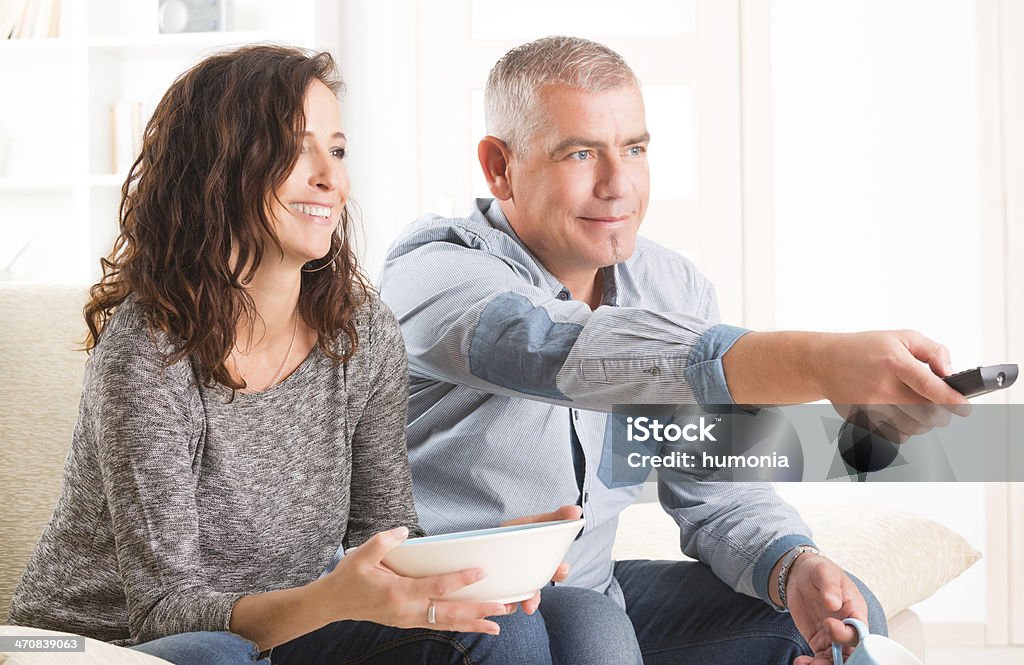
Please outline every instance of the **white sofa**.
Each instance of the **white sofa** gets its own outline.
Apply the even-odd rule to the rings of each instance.
[[[0,469],[0,624],[7,622],[10,597],[36,541],[48,521],[59,490],[63,465],[77,413],[77,406],[86,354],[74,349],[84,339],[85,328],[81,314],[86,295],[85,287],[0,283]],[[924,660],[923,632],[919,619],[908,609],[968,567],[980,556],[961,537],[936,524],[912,515],[861,508],[856,524],[843,518],[844,506],[831,512],[801,510],[815,531],[818,544],[843,567],[860,577],[878,595],[889,618],[891,635]],[[616,559],[641,558],[681,559],[677,529],[656,503],[636,504],[623,514],[615,549]],[[85,654],[0,654],[0,665],[20,663],[159,663],[164,661],[91,641]],[[25,635],[24,627],[0,626],[0,635]]]

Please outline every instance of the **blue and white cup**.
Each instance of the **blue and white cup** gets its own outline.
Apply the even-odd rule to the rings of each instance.
[[[898,643],[883,636],[869,633],[866,625],[859,620],[850,618],[842,622],[854,627],[858,634],[858,645],[846,661],[846,665],[922,665],[915,655]],[[833,643],[832,647],[833,661],[834,665],[839,665],[843,664],[842,648],[839,644]]]

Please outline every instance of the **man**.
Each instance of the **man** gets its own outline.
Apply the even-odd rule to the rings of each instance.
[[[836,619],[856,616],[884,634],[884,616],[869,592],[814,549],[810,531],[795,512],[765,484],[659,483],[660,501],[680,526],[682,550],[702,562],[611,561],[610,552],[619,513],[636,499],[641,486],[611,482],[610,409],[616,403],[762,404],[829,400],[835,403],[925,403],[962,405],[965,401],[934,374],[950,374],[947,350],[914,332],[852,334],[756,333],[720,324],[714,288],[688,260],[636,235],[649,201],[648,134],[638,80],[618,54],[587,40],[553,36],[521,46],[506,54],[490,72],[485,95],[488,132],[477,151],[493,200],[480,200],[469,219],[421,218],[389,250],[381,282],[382,296],[399,318],[409,352],[410,380],[409,452],[420,520],[430,534],[488,526],[563,504],[579,504],[588,524],[567,555],[573,569],[566,584],[545,590],[542,607],[555,663],[665,663],[828,663],[830,639],[854,644],[855,634]],[[901,432],[942,421],[934,409],[899,422]]]

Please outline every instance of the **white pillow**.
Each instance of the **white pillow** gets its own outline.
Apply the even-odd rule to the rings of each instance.
[[[958,533],[932,520],[910,513],[873,506],[848,506],[844,508],[800,508],[803,518],[813,530],[815,542],[825,554],[846,570],[861,579],[875,594],[889,616],[928,598],[944,585],[957,577],[981,558],[981,554]]]
[[[80,638],[85,640],[85,652],[0,652],[0,665],[170,665],[167,661],[150,655],[116,646],[89,638]],[[0,636],[30,636],[41,639],[67,637],[67,634],[27,627],[3,625],[0,629]]]
[[[814,533],[814,540],[824,554],[865,583],[878,598],[888,618],[904,609],[929,597],[980,559],[982,555],[956,532],[931,520],[909,513],[861,505],[833,508],[797,508]],[[687,558],[680,552],[678,528],[657,502],[632,505],[622,513],[612,556],[616,560],[639,559],[683,560]]]

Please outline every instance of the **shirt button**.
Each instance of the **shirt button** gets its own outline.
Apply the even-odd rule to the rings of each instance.
[[[557,298],[560,300],[564,301],[568,300],[569,296],[569,295],[566,291],[562,291],[558,293]]]

